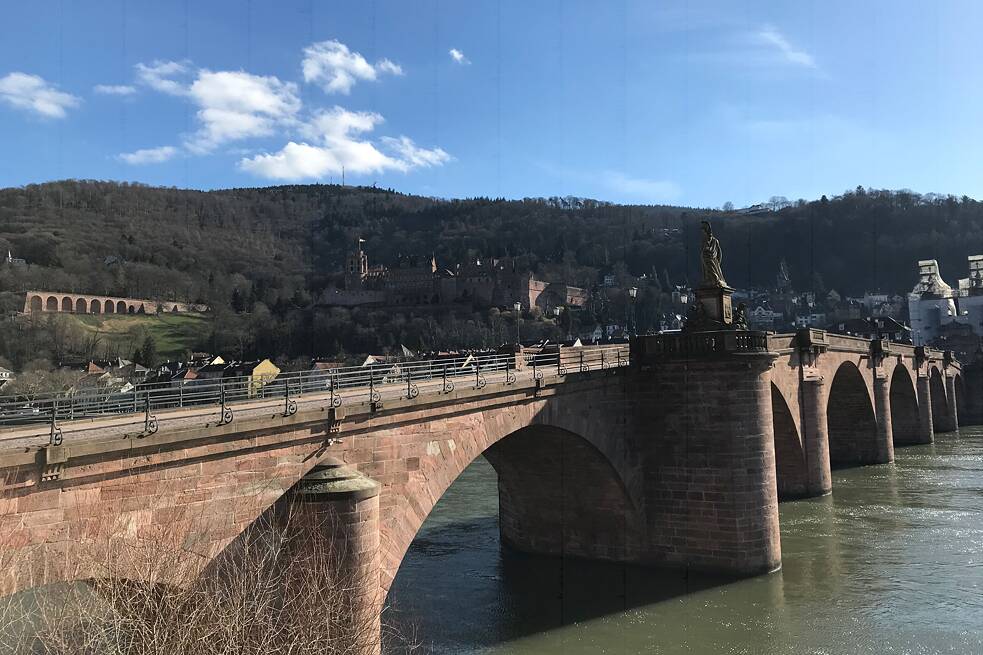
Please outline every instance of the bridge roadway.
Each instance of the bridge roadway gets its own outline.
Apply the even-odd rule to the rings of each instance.
[[[232,421],[222,421],[215,407],[159,411],[157,433],[143,433],[140,414],[62,423],[63,445],[47,445],[43,426],[0,430],[0,593],[98,575],[98,563],[114,546],[167,545],[203,570],[233,543],[280,515],[276,508],[290,506],[311,526],[334,525],[327,537],[344,545],[345,565],[366,574],[356,596],[364,609],[376,617],[407,548],[440,496],[475,458],[483,454],[498,472],[502,542],[523,551],[754,575],[776,570],[781,564],[778,501],[833,493],[831,467],[890,463],[896,446],[932,442],[935,432],[958,429],[962,368],[948,353],[805,330],[793,335],[729,332],[644,336],[632,340],[629,366],[580,372],[571,364],[562,376],[550,365],[521,371],[509,385],[501,372],[489,372],[486,386],[461,384],[449,393],[424,385],[417,397],[406,397],[404,384],[387,386],[373,403],[362,390],[345,391],[341,406],[330,407],[330,394],[301,396],[292,414],[285,398],[234,404]],[[144,580],[147,570],[123,563],[123,574]],[[167,570],[152,577],[166,582]]]
[[[464,365],[457,359],[445,377],[439,374],[447,366],[445,361],[432,361],[431,374],[411,377],[409,386],[405,380],[369,384],[364,372],[357,384],[337,384],[334,390],[279,395],[231,401],[225,405],[215,402],[205,404],[135,411],[56,422],[56,428],[63,443],[76,447],[89,440],[137,440],[147,438],[160,431],[183,431],[208,428],[239,421],[261,421],[297,413],[309,418],[311,412],[327,414],[334,407],[339,414],[351,415],[384,407],[403,406],[421,396],[446,396],[457,390],[483,390],[541,379],[551,379],[593,370],[612,370],[629,364],[627,346],[605,345],[572,349],[562,354],[530,354],[518,369],[514,368],[515,357],[491,356]],[[0,426],[0,451],[23,448],[26,453],[50,443],[52,436],[51,420],[24,426]],[[376,369],[376,375],[385,379],[407,377],[398,364],[389,366],[396,372],[387,376]],[[417,362],[417,369],[423,369],[429,362]],[[322,385],[333,378],[326,375],[321,378]],[[139,400],[133,404],[142,409],[145,404]],[[232,413],[226,416],[225,407]],[[168,397],[176,397],[172,390]]]

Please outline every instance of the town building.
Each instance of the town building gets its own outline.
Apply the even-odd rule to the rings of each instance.
[[[882,316],[863,319],[850,319],[833,324],[827,327],[827,331],[850,336],[855,336],[870,340],[886,338],[896,343],[911,343],[911,328],[890,317]]]
[[[0,367],[0,389],[14,380],[14,375],[12,371],[1,366]]]
[[[26,266],[26,260],[22,258],[17,258],[13,257],[11,252],[9,249],[3,263],[10,267],[21,267]]]

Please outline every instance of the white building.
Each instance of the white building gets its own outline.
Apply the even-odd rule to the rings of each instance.
[[[750,329],[763,330],[774,330],[776,323],[780,324],[784,317],[782,313],[774,311],[760,304],[748,313],[748,320]]]
[[[799,315],[795,317],[795,324],[797,328],[812,327],[824,327],[827,322],[827,315],[824,313],[811,313],[804,315]]]
[[[3,367],[0,367],[0,388],[3,388],[7,383],[11,382],[14,378],[13,372]]]
[[[920,280],[909,295],[908,302],[913,344],[917,346],[930,343],[938,336],[941,326],[953,322],[958,316],[952,288],[942,280],[937,260],[920,260],[918,263]]]

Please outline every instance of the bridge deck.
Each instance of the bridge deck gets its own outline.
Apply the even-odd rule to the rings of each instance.
[[[563,357],[558,364],[556,355],[537,358],[537,366],[526,366],[519,370],[502,368],[458,370],[445,378],[441,376],[413,380],[411,386],[404,382],[346,387],[333,391],[309,392],[293,397],[280,396],[236,401],[224,405],[232,414],[224,416],[222,405],[212,404],[159,409],[150,414],[139,412],[86,418],[57,422],[57,428],[65,444],[76,444],[97,438],[101,441],[149,436],[158,430],[181,431],[219,426],[226,423],[322,411],[324,416],[333,408],[384,406],[394,401],[433,400],[459,389],[498,391],[514,384],[542,379],[554,379],[580,373],[580,365],[586,371],[628,366],[627,349],[614,347],[583,348],[584,358]],[[37,423],[32,425],[0,427],[0,449],[9,451],[14,449],[33,450],[49,444],[52,434],[51,423]],[[150,418],[156,425],[151,433]]]

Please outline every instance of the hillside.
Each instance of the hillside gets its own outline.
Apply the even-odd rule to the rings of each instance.
[[[0,267],[0,311],[19,311],[24,288],[37,288],[204,302],[215,308],[197,340],[216,350],[231,349],[244,356],[272,354],[284,358],[384,350],[404,342],[420,348],[454,347],[502,339],[501,320],[480,312],[429,310],[393,315],[368,310],[336,311],[311,315],[311,302],[339,270],[356,237],[363,237],[372,264],[396,265],[405,258],[435,255],[442,266],[494,257],[513,256],[517,267],[532,270],[544,278],[592,288],[603,273],[614,273],[620,284],[640,284],[639,320],[650,325],[663,308],[667,285],[699,279],[699,222],[709,217],[724,248],[724,273],[732,286],[772,286],[781,259],[788,261],[793,284],[800,289],[834,289],[854,296],[869,288],[902,293],[914,286],[917,259],[936,257],[950,282],[965,274],[965,256],[983,251],[983,205],[972,199],[857,189],[829,199],[802,201],[758,217],[720,211],[654,206],[622,206],[587,200],[436,200],[374,188],[319,185],[220,190],[206,192],[95,181],[66,181],[0,190],[0,252],[27,259],[26,267]],[[579,317],[586,323],[625,316],[617,303],[601,311],[612,315]],[[10,349],[0,345],[0,356],[13,360]]]
[[[158,355],[164,359],[183,358],[185,354],[196,350],[209,330],[208,320],[203,315],[187,314],[162,314],[158,316],[120,315],[88,315],[70,316],[71,320],[76,321],[81,325],[85,335],[98,338],[109,349],[116,352],[128,359],[135,349],[141,345],[146,334],[153,337]]]

